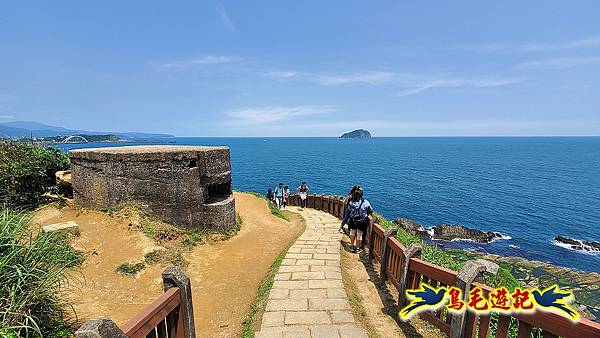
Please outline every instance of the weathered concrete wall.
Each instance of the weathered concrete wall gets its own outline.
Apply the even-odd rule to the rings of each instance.
[[[153,215],[167,222],[185,227],[203,228],[212,230],[223,231],[231,229],[235,224],[235,208],[231,185],[231,171],[229,147],[173,146],[128,146],[126,147],[99,148],[75,150],[70,152],[73,194],[76,205],[95,208],[116,207],[129,202],[137,203],[146,209]]]

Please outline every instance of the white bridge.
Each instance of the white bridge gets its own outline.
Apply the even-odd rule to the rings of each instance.
[[[60,143],[87,143],[89,142],[85,137],[78,135],[72,135],[62,140]]]

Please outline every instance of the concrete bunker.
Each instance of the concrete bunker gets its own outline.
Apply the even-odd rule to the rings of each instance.
[[[166,222],[188,228],[199,228],[217,231],[226,231],[233,228],[236,222],[234,196],[232,192],[230,154],[228,147],[183,146],[125,146],[74,150],[69,153],[71,164],[73,196],[76,205],[91,208],[104,208],[121,206],[127,203],[136,203],[145,209],[152,215]]]

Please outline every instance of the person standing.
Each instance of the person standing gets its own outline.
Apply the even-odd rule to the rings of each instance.
[[[351,252],[358,253],[362,252],[362,242],[363,234],[367,231],[370,221],[370,217],[373,212],[371,205],[364,197],[364,191],[360,186],[356,186],[354,190],[352,198],[349,202],[344,218],[341,225],[342,229],[346,221],[350,230],[350,238]]]
[[[297,189],[298,192],[300,197],[300,203],[302,208],[305,208],[307,196],[309,192],[309,188],[306,182],[302,182],[300,186]]]
[[[344,202],[345,208],[344,206],[344,210],[348,211],[348,206],[349,202],[353,199],[354,193],[355,191],[359,186],[356,185],[352,187],[346,198]],[[339,228],[339,232],[343,234],[345,234],[346,233],[344,229],[344,224],[346,224],[348,220],[346,215],[348,214],[346,213],[345,212],[343,220]]]
[[[284,208],[287,207],[288,201],[290,194],[290,190],[288,185],[285,185],[283,189],[283,206]]]
[[[284,192],[284,188],[283,183],[280,182],[274,191],[275,201],[276,206],[280,209],[282,207]]]
[[[273,200],[274,202],[274,197],[273,190],[270,188],[269,188],[266,194],[266,198],[267,200],[272,202]]]

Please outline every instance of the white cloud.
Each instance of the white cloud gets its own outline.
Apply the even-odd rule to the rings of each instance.
[[[219,1],[217,5],[217,10],[220,17],[227,30],[232,31],[232,32],[236,30],[236,27],[234,23],[229,16],[222,2]]]
[[[455,79],[450,78],[446,79],[439,79],[423,82],[395,93],[395,96],[405,96],[414,95],[435,88],[459,88],[463,87],[484,88],[499,87],[519,83],[524,81],[523,79],[515,78],[453,78]]]
[[[358,84],[376,84],[388,82],[392,81],[394,77],[394,74],[390,72],[376,71],[357,73],[346,75],[317,75],[316,80],[319,84],[331,86],[339,85]]]
[[[294,77],[298,75],[298,72],[293,70],[287,70],[285,71],[277,71],[265,73],[264,75],[268,77],[277,78],[290,78]]]
[[[489,53],[494,52],[528,53],[532,52],[551,51],[565,50],[581,48],[589,48],[600,47],[600,37],[589,37],[566,42],[551,44],[539,44],[531,43],[525,44],[503,43],[497,43],[476,45],[463,47],[463,49]]]
[[[295,117],[328,113],[336,111],[337,107],[332,105],[317,105],[315,106],[287,106],[265,107],[251,108],[228,111],[224,113],[235,121],[249,124],[267,124],[284,121]]]
[[[18,101],[17,97],[14,96],[9,94],[0,94],[0,102],[14,102]]]
[[[0,115],[0,119],[12,119],[15,117],[12,115]]]
[[[231,56],[218,55],[216,56],[206,56],[194,59],[177,61],[159,64],[153,66],[154,70],[163,71],[181,69],[195,66],[208,65],[213,65],[231,63],[237,62],[241,60],[240,58]]]
[[[562,58],[557,58],[545,59],[527,62],[522,63],[516,66],[518,68],[537,68],[550,67],[565,68],[594,63],[600,63],[600,57],[564,57]]]

